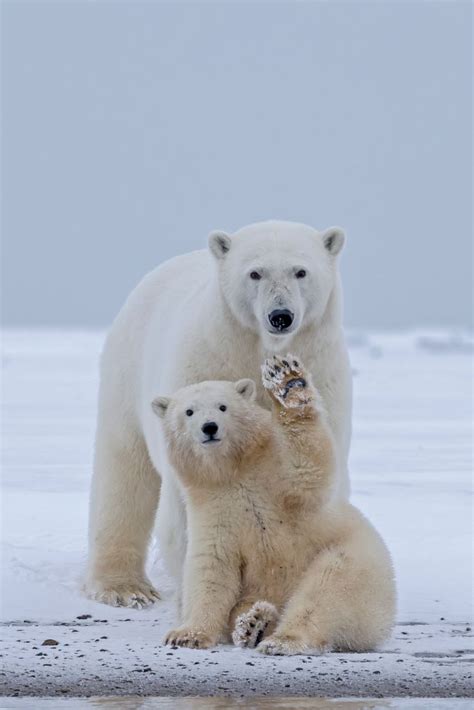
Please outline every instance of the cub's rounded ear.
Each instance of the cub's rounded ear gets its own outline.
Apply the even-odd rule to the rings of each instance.
[[[330,227],[321,233],[324,246],[331,255],[335,256],[340,253],[344,245],[345,241],[345,233],[343,229],[339,227]]]
[[[246,399],[250,401],[254,401],[256,397],[256,385],[253,379],[240,379],[235,385],[236,390],[238,394],[242,396]]]
[[[209,248],[213,255],[218,259],[223,259],[229,251],[231,247],[231,239],[228,234],[222,231],[213,231],[209,236],[208,240]]]
[[[153,410],[160,418],[164,418],[171,400],[166,397],[158,397],[153,400],[151,405]]]

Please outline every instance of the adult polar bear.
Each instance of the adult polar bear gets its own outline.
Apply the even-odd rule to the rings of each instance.
[[[186,544],[186,519],[177,480],[167,460],[165,443],[159,436],[151,403],[155,396],[170,394],[184,386],[205,380],[252,378],[260,384],[260,366],[266,356],[289,351],[302,357],[322,395],[336,443],[338,458],[338,496],[348,497],[347,459],[351,432],[351,374],[342,328],[342,297],[337,258],[344,244],[344,233],[337,227],[320,232],[299,223],[272,221],[247,226],[231,236],[218,231],[209,236],[209,250],[193,252],[168,261],[146,276],[132,293],[111,328],[102,357],[95,463],[91,494],[89,538],[89,564],[84,588],[89,597],[108,604],[141,607],[159,598],[145,574],[146,553],[158,505],[157,532],[161,550],[170,571],[180,582]],[[264,406],[269,406],[261,384],[257,400]]]

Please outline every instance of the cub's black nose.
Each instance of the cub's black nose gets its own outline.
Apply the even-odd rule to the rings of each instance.
[[[218,425],[214,422],[206,422],[202,427],[202,432],[207,435],[207,436],[212,437],[217,433],[218,429]]]
[[[276,309],[269,314],[269,320],[272,326],[277,330],[282,331],[288,329],[291,325],[293,321],[294,317],[290,311],[286,309]]]

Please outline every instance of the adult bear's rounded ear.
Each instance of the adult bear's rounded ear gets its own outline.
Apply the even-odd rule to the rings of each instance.
[[[340,253],[345,243],[345,233],[343,229],[339,227],[330,227],[321,233],[322,238],[324,246],[331,255],[335,256]]]
[[[253,379],[241,379],[235,383],[235,388],[238,394],[242,396],[247,400],[254,401],[256,397],[256,385]]]
[[[153,410],[160,418],[164,418],[170,403],[170,399],[166,397],[158,397],[153,400],[151,405]]]
[[[214,231],[210,233],[208,240],[209,248],[213,255],[218,259],[223,259],[229,251],[231,246],[231,239],[228,234],[222,231]]]

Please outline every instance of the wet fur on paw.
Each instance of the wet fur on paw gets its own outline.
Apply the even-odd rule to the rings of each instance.
[[[138,609],[142,609],[150,606],[160,599],[160,595],[155,588],[145,581],[139,580],[129,582],[119,583],[113,581],[109,584],[105,582],[91,582],[83,587],[83,591],[87,597],[93,600],[116,607],[126,607]]]
[[[313,648],[296,636],[290,636],[273,634],[275,635],[270,636],[259,645],[257,650],[264,655],[296,655],[300,654],[319,655],[325,652],[325,648]]]
[[[311,399],[310,393],[308,387],[308,377],[303,367],[297,358],[288,353],[285,357],[281,357],[275,356],[266,360],[262,367],[262,379],[263,385],[278,401],[285,408],[296,408],[308,404]]]
[[[242,613],[237,617],[234,630],[232,634],[232,639],[235,646],[252,648],[256,647],[260,642],[270,624],[276,622],[278,615],[276,607],[271,603],[264,601],[257,601],[248,612]]]
[[[195,649],[205,649],[215,645],[214,641],[204,632],[197,629],[183,627],[169,632],[164,641],[165,645],[184,647]]]

